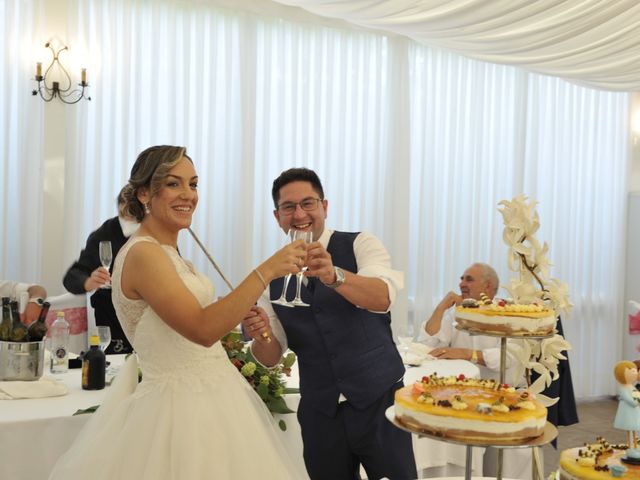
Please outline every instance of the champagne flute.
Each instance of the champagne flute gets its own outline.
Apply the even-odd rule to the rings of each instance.
[[[99,343],[100,349],[104,352],[111,342],[111,332],[109,326],[97,326],[97,331],[99,339]]]
[[[412,319],[408,319],[405,329],[403,333],[397,337],[400,345],[399,345],[403,362],[406,364],[408,360],[408,355],[411,348],[411,344],[413,343],[415,331]]]
[[[110,241],[101,241],[99,244],[99,256],[101,264],[105,269],[109,270],[112,260],[112,249]],[[111,283],[107,282],[99,288],[106,289],[111,289]]]
[[[301,271],[296,274],[296,279],[297,283],[296,290],[296,295],[294,299],[289,303],[293,306],[310,306],[301,299],[301,289],[303,276],[303,272],[307,270],[308,267],[306,265],[301,268]],[[304,231],[292,229],[289,231],[291,238],[292,242],[298,240],[302,239],[306,243],[310,243],[312,240],[312,231]]]
[[[282,292],[279,298],[275,300],[271,300],[271,303],[280,305],[288,307],[294,307],[286,298],[286,294],[287,290],[292,274],[290,273],[284,277],[284,280]],[[294,230],[290,228],[288,235],[293,239],[293,234]]]
[[[286,298],[286,294],[287,290],[292,274],[290,273],[284,277],[283,289],[280,297],[275,300],[271,300],[271,303],[280,305],[288,307],[294,307]]]

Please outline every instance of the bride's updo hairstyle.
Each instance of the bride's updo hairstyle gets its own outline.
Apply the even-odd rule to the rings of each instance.
[[[148,148],[139,154],[131,170],[129,180],[121,192],[124,200],[123,212],[135,218],[138,222],[142,221],[145,215],[145,208],[138,198],[137,195],[140,188],[148,188],[152,199],[159,192],[168,173],[183,158],[193,161],[186,153],[186,147],[161,145]]]

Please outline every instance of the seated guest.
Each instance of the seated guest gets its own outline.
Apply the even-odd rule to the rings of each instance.
[[[459,286],[460,294],[451,291],[445,295],[421,329],[419,340],[428,346],[433,348],[429,354],[441,359],[461,359],[471,361],[479,366],[482,378],[490,378],[499,379],[500,361],[500,337],[481,335],[471,335],[464,331],[456,330],[455,311],[455,306],[460,305],[463,299],[470,298],[479,300],[482,293],[492,300],[499,288],[499,281],[498,276],[492,267],[483,263],[475,263],[466,269],[461,278]],[[507,366],[508,370],[505,377],[507,383],[513,383],[513,379],[509,368],[513,361],[511,356],[507,354]]]
[[[28,301],[25,307],[24,311],[21,315],[21,321],[26,325],[28,325],[38,318],[44,300],[47,295],[46,290],[41,285],[23,283],[5,280],[0,280],[0,297],[11,297],[19,301],[24,292],[28,295]]]
[[[452,291],[446,294],[423,326],[419,340],[432,348],[430,354],[440,359],[461,359],[470,361],[480,366],[481,378],[493,378],[499,381],[500,365],[500,345],[501,341],[499,337],[483,335],[471,335],[465,331],[456,329],[455,308],[466,298],[480,299],[482,293],[492,300],[499,288],[499,277],[492,267],[483,263],[474,263],[465,270],[460,281],[460,295]],[[532,460],[530,449],[504,449],[502,474],[506,477],[523,480],[531,478]],[[483,458],[483,472],[485,476],[497,476],[497,449],[488,447]],[[515,359],[507,352],[507,371],[505,377],[506,383],[514,383],[513,376],[510,371]],[[513,342],[509,341],[510,347],[514,347]]]
[[[128,239],[139,228],[139,223],[123,212],[124,200],[121,190],[117,198],[119,214],[103,223],[99,228],[90,234],[78,260],[69,268],[63,279],[64,286],[70,293],[79,294],[94,291],[91,297],[91,303],[95,313],[96,325],[110,326],[112,341],[105,353],[129,353],[133,350],[120,325],[113,306],[111,289],[99,288],[111,282],[111,272],[102,266],[99,257],[99,242],[104,241],[110,241],[112,248],[112,256],[114,260],[118,252]]]

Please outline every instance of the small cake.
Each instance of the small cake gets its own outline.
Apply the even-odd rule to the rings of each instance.
[[[451,438],[467,439],[480,441],[489,440],[504,442],[515,442],[539,436],[543,433],[546,422],[547,410],[540,402],[532,398],[527,391],[518,391],[512,387],[500,384],[493,380],[467,379],[462,375],[458,377],[439,377],[435,374],[428,377],[423,377],[422,381],[396,391],[394,408],[397,421],[413,430]]]
[[[630,458],[629,454],[632,450],[627,450],[627,445],[616,445],[610,444],[602,438],[598,438],[594,444],[587,444],[583,447],[567,449],[561,452],[560,459],[559,478],[565,480],[575,480],[579,479],[590,480],[609,480],[613,477],[628,479],[640,479],[640,458]]]
[[[472,299],[466,299],[461,306],[456,307],[456,322],[464,328],[481,332],[514,335],[547,335],[553,332],[557,322],[555,312],[539,304],[514,304],[501,299],[490,300],[486,299],[479,302]]]

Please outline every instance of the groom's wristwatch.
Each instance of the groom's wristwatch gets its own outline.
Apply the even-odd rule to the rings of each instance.
[[[340,267],[334,266],[334,270],[336,275],[336,279],[333,283],[327,284],[325,283],[326,286],[330,288],[335,289],[340,286],[344,284],[345,280],[345,276],[344,272]]]

